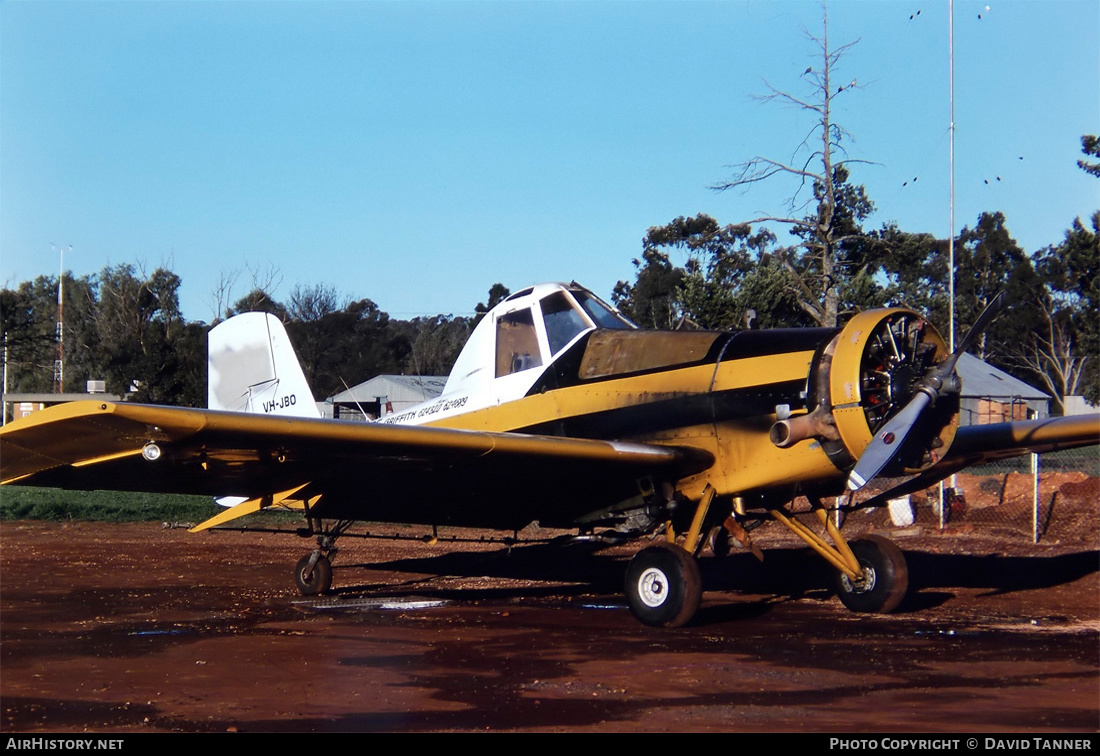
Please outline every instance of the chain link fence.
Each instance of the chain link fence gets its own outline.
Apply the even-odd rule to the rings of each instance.
[[[1059,516],[1076,517],[1066,505],[1072,500],[1078,512],[1082,500],[1100,511],[1100,449],[1087,448],[1013,458],[970,468],[945,481],[939,486],[893,503],[887,510],[894,527],[915,525],[960,531],[998,531],[1003,535],[1040,542]]]

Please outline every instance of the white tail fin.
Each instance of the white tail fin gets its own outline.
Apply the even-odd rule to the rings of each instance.
[[[208,345],[208,407],[212,409],[315,418],[321,416],[297,358],[282,324],[274,315],[252,311],[229,319],[210,330]]]

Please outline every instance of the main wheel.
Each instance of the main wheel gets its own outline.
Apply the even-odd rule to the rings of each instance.
[[[332,569],[330,560],[323,556],[318,557],[315,564],[310,569],[311,554],[300,559],[295,568],[294,575],[296,584],[302,595],[310,596],[325,593],[331,587],[332,575]]]
[[[650,626],[679,627],[691,620],[701,603],[702,583],[699,568],[695,559],[682,548],[671,544],[663,544],[645,548],[634,556],[627,569],[625,584],[625,595],[632,613],[643,623]]]
[[[863,569],[862,577],[854,582],[841,572],[837,572],[836,589],[841,601],[850,611],[868,613],[888,613],[897,607],[905,596],[908,586],[908,570],[904,555],[893,542],[880,536],[872,535],[850,543],[850,547]]]

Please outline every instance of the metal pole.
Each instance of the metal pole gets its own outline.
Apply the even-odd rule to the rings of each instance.
[[[953,0],[949,0],[949,15],[948,22],[949,44],[949,210],[949,268],[948,272],[949,318],[948,351],[953,353],[955,348],[955,258],[954,254],[955,204],[955,163],[954,158],[955,136],[954,87],[954,41],[953,18]],[[953,492],[957,493],[957,475],[951,475],[950,486]]]
[[[949,351],[953,352],[955,347],[955,262],[954,258],[955,200],[955,163],[954,159],[955,137],[954,86],[954,42],[953,19],[953,0],[949,0],[949,17],[948,21],[949,33],[949,148],[949,266],[948,277],[949,299]]]
[[[64,393],[64,336],[63,295],[64,273],[64,257],[65,247],[59,247],[60,265],[58,284],[58,298],[56,332],[57,341],[54,382],[54,393]],[[68,248],[71,252],[72,248],[70,244]]]
[[[1038,514],[1038,454],[1032,452],[1032,544],[1038,544]]]
[[[9,354],[8,349],[8,336],[6,332],[3,335],[3,397],[0,409],[0,426],[6,425],[8,397],[8,358]]]
[[[948,514],[946,510],[948,503],[943,481],[940,481],[938,485],[939,503],[939,529],[942,531],[945,527],[948,520]]]

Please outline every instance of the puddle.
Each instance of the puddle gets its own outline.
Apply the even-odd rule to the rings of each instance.
[[[450,605],[452,601],[434,599],[368,598],[360,599],[325,599],[293,602],[297,605],[317,610],[339,610],[352,609],[375,610],[414,610],[436,608]]]

